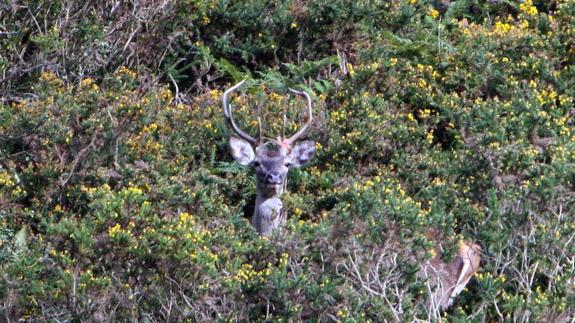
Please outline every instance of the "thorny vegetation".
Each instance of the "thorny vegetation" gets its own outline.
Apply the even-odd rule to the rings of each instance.
[[[575,1],[400,0],[396,1],[273,1],[179,0],[121,1],[17,0],[0,3],[0,311],[3,320],[60,321],[177,321],[286,319],[360,321],[406,320],[434,318],[425,308],[425,282],[415,276],[419,262],[431,258],[435,245],[424,236],[430,226],[444,234],[443,258],[451,258],[459,240],[475,240],[482,248],[482,268],[451,309],[440,315],[453,320],[561,321],[574,318],[575,228],[575,146],[573,98],[575,94]],[[257,116],[263,116],[268,136],[280,134],[282,112],[287,111],[290,131],[296,127],[302,102],[286,94],[287,85],[307,92],[314,96],[316,113],[310,137],[317,140],[317,156],[309,167],[292,172],[284,205],[290,217],[279,238],[260,238],[249,223],[255,191],[254,176],[233,163],[227,147],[228,130],[221,115],[221,90],[245,77],[249,80],[245,93],[234,98],[242,128],[257,129]]]

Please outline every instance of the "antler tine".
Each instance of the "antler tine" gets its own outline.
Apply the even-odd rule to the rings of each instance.
[[[289,88],[289,90],[293,93],[297,95],[304,96],[307,100],[307,105],[309,118],[305,125],[293,135],[289,138],[286,140],[290,145],[292,144],[302,136],[307,130],[311,124],[313,119],[312,114],[312,100],[310,96],[304,91],[299,91]]]
[[[232,115],[231,107],[228,103],[228,95],[234,91],[242,85],[246,80],[242,80],[242,81],[233,86],[225,91],[223,95],[223,105],[224,115],[232,127],[235,132],[242,138],[254,145],[257,143],[257,140],[252,137],[240,129],[235,122]]]

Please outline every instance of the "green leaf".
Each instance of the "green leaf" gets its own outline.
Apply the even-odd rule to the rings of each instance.
[[[13,240],[13,251],[12,253],[13,261],[18,261],[22,259],[28,249],[28,235],[27,228],[28,227],[24,226],[14,235]]]
[[[215,65],[217,69],[221,72],[230,76],[231,76],[234,81],[235,82],[239,82],[244,79],[251,79],[252,77],[248,70],[243,72],[227,60],[223,58],[221,58],[215,62]]]

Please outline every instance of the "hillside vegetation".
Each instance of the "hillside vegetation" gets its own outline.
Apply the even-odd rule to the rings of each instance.
[[[368,322],[425,320],[484,321],[568,321],[575,317],[575,105],[575,0],[480,1],[256,0],[163,0],[129,1],[16,0],[0,3],[0,321],[69,322],[154,321],[258,321],[263,320]],[[255,174],[233,162],[228,146],[230,131],[222,116],[221,99],[224,90],[244,78],[249,81],[232,99],[240,126],[256,137],[260,116],[266,137],[281,135],[283,113],[287,115],[287,132],[294,132],[305,118],[305,101],[286,92],[288,87],[307,91],[314,99],[314,124],[306,137],[316,141],[317,153],[310,166],[291,171],[284,206],[289,218],[285,227],[270,239],[259,236],[250,223],[255,197]],[[426,305],[427,283],[417,275],[419,264],[433,257],[436,243],[425,238],[429,227],[443,234],[442,259],[451,260],[461,241],[475,241],[482,249],[481,269],[447,312],[429,312]]]

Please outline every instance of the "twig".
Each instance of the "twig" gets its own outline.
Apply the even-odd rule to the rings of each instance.
[[[75,170],[79,163],[88,152],[90,149],[94,147],[94,144],[98,136],[99,132],[97,131],[92,136],[90,144],[81,150],[74,160],[73,164],[67,177],[60,185],[61,188],[65,187],[70,179],[71,179],[75,172]]]

